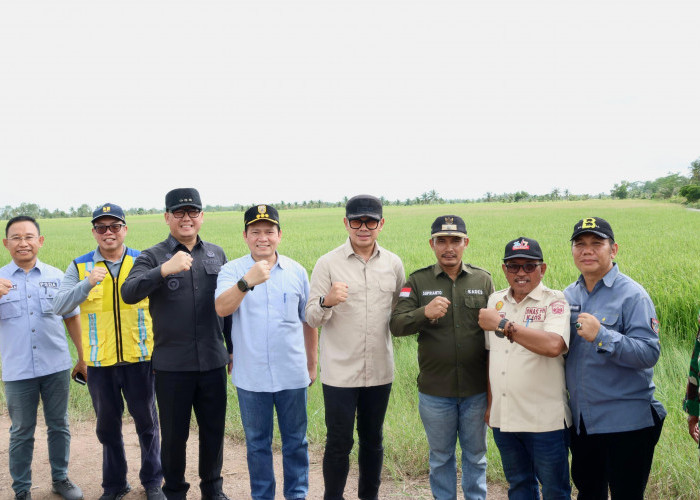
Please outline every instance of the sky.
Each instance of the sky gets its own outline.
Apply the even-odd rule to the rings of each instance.
[[[362,192],[402,201],[433,189],[446,199],[483,197],[485,193],[526,192],[543,195],[555,188],[577,194],[608,193],[620,180],[649,181],[675,171],[687,176],[689,163],[700,156],[700,29],[700,1],[420,0],[223,1],[185,0],[59,1],[4,0],[0,6],[0,206],[32,202],[50,210],[112,202],[127,208],[163,208],[165,192],[175,187],[198,187],[204,204],[223,205],[319,200],[335,202]]]

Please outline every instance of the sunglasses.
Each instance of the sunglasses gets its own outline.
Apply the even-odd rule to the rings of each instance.
[[[534,272],[537,267],[541,265],[541,263],[534,263],[528,262],[530,263],[521,264],[509,263],[505,264],[507,272],[513,274],[517,274],[521,268],[522,268],[525,273],[530,273]]]
[[[377,229],[379,225],[379,220],[372,219],[368,219],[364,221],[360,219],[352,219],[348,221],[349,227],[353,229],[360,229],[364,223],[366,229],[371,230]]]
[[[120,232],[121,228],[126,226],[125,224],[117,223],[107,225],[98,225],[92,226],[96,233],[101,234],[105,234],[108,229],[113,233],[117,233]]]
[[[191,219],[198,218],[202,211],[198,209],[179,209],[171,212],[174,217],[179,219],[184,217],[186,213]]]

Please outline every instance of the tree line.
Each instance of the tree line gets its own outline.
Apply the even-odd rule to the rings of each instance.
[[[536,195],[522,191],[500,194],[488,192],[481,198],[473,199],[444,199],[433,189],[413,198],[390,200],[382,196],[380,199],[385,206],[403,206],[441,204],[502,202],[509,203],[526,202],[573,201],[597,198],[627,199],[631,198],[652,199],[677,199],[686,203],[695,204],[700,201],[700,157],[691,163],[689,167],[690,173],[688,177],[678,173],[671,173],[651,181],[631,181],[623,180],[615,185],[609,194],[601,192],[597,195],[573,194],[567,189],[553,188],[548,194]],[[38,219],[78,217],[91,217],[94,208],[85,203],[76,208],[72,207],[67,211],[57,209],[52,211],[33,203],[22,203],[16,207],[7,205],[0,210],[0,219],[7,220],[18,215],[28,215]],[[348,196],[335,202],[316,200],[272,203],[278,209],[304,209],[338,207],[345,206]],[[249,205],[234,204],[232,205],[205,205],[204,211],[209,212],[232,211],[245,211]],[[126,209],[126,215],[160,214],[164,209],[139,207]]]

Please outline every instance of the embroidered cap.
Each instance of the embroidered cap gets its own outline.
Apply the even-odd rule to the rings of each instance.
[[[588,233],[592,233],[602,238],[614,241],[614,236],[613,231],[609,223],[604,219],[596,217],[592,217],[581,219],[574,227],[573,233],[570,239],[572,241],[581,234]]]
[[[120,206],[110,203],[106,203],[93,211],[91,223],[93,223],[101,217],[108,216],[113,217],[125,222],[125,216],[124,212]]]
[[[543,254],[539,243],[533,239],[522,237],[516,239],[507,243],[505,248],[505,252],[503,260],[505,261],[516,258],[522,258],[536,260],[543,260]]]
[[[466,225],[463,219],[456,215],[445,215],[436,218],[431,227],[431,237],[442,236],[459,236],[465,238],[467,237],[467,232]]]
[[[271,205],[262,204],[251,207],[244,213],[244,224],[246,227],[258,221],[267,221],[279,226],[279,215],[277,210]]]
[[[184,207],[193,207],[202,210],[202,205],[200,195],[197,189],[193,188],[177,188],[170,191],[166,194],[165,201],[166,211],[172,212],[174,210]]]

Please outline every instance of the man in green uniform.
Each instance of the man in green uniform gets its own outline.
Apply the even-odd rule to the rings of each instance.
[[[494,292],[493,280],[487,271],[463,262],[461,257],[469,242],[464,221],[456,215],[438,217],[432,224],[430,244],[437,258],[437,263],[413,272],[402,290],[390,323],[391,333],[397,337],[418,333],[418,358],[420,371],[418,376],[419,410],[430,448],[430,481],[432,493],[437,500],[456,498],[456,467],[455,450],[458,437],[462,451],[462,488],[465,499],[485,500],[486,496],[486,425],[484,419],[487,406],[487,355],[484,332],[478,324],[479,309],[486,306],[489,295]]]
[[[699,327],[695,342],[694,349],[691,358],[686,394],[683,406],[688,415],[688,425],[689,433],[696,443],[700,442],[700,431],[698,424],[700,413],[700,399],[698,390],[700,375],[700,327]],[[700,310],[697,318],[700,325]]]

